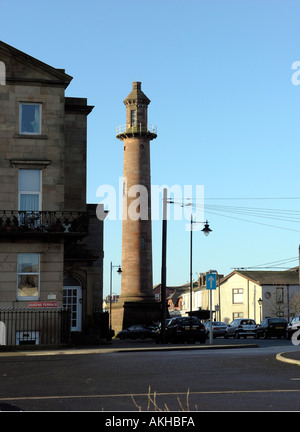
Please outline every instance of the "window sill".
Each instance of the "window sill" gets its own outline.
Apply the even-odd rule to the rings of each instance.
[[[48,140],[48,135],[30,134],[14,134],[14,138],[19,139],[35,139],[44,140]]]
[[[16,301],[19,302],[26,302],[39,301],[39,296],[36,296],[20,297],[18,295]]]

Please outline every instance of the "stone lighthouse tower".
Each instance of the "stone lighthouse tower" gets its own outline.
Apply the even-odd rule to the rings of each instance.
[[[151,187],[150,164],[150,141],[157,137],[156,127],[148,125],[148,106],[150,101],[142,91],[140,82],[133,82],[133,87],[131,92],[124,101],[126,108],[126,125],[118,127],[117,136],[123,143],[124,156],[123,177],[123,214],[122,237],[122,278],[120,301],[114,305],[112,313],[112,325],[115,332],[130,325],[160,320],[160,305],[154,300],[152,277],[152,244],[151,221]]]

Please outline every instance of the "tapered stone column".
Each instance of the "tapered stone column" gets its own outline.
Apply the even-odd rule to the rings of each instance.
[[[126,108],[126,125],[118,127],[117,138],[123,142],[124,154],[123,181],[123,214],[122,237],[122,274],[121,295],[118,303],[113,306],[112,315],[112,326],[115,332],[132,324],[150,322],[159,320],[160,314],[160,305],[155,300],[153,293],[152,264],[151,202],[150,145],[150,141],[157,137],[156,128],[148,125],[147,111],[150,101],[142,91],[140,82],[134,82],[132,91],[124,101]]]

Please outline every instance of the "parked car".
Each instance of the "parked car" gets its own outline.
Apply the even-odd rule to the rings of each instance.
[[[166,342],[178,343],[179,342],[196,342],[206,343],[206,332],[205,327],[197,317],[193,316],[194,317],[176,317],[171,319],[166,326]],[[156,334],[156,343],[160,342],[160,330],[158,327]]]
[[[154,339],[155,337],[155,327],[143,325],[138,324],[140,325],[133,325],[121,331],[119,331],[116,337],[120,339],[144,339],[149,338]]]
[[[300,329],[300,316],[295,316],[287,326],[286,331],[286,335],[288,339],[291,339],[292,335],[297,331]]]
[[[257,328],[256,322],[252,319],[240,318],[232,321],[227,327],[225,333],[225,338],[233,337],[238,338],[241,336],[245,337],[250,336],[256,336],[256,326]]]
[[[219,322],[215,321],[213,322],[212,323],[212,330],[213,338],[220,336],[225,336],[225,332],[227,328],[227,325],[223,322]],[[203,325],[205,325],[207,337],[209,337],[210,331],[210,322],[208,322]]]
[[[257,328],[257,332],[256,337],[258,338],[262,335],[265,339],[270,337],[275,336],[279,338],[281,337],[285,337],[286,333],[287,322],[284,318],[280,318],[274,317],[276,318],[265,318],[262,322]]]

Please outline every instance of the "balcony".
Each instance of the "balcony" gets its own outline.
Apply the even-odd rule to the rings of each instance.
[[[83,236],[87,234],[88,230],[88,216],[87,212],[66,211],[20,211],[0,210],[0,236],[14,236],[36,234],[34,235],[69,236]]]
[[[139,136],[143,135],[148,137],[151,140],[156,138],[157,136],[157,126],[148,124],[147,126],[140,124],[142,123],[138,123],[133,125],[128,124],[117,126],[116,131],[116,137],[121,140],[126,139],[124,138]]]

